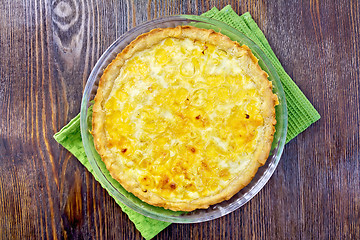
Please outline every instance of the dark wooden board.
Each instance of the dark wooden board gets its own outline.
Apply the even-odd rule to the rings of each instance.
[[[173,14],[201,14],[215,6],[221,9],[229,3],[238,14],[249,11],[262,30],[285,69],[323,117],[286,146],[278,168],[266,186],[248,203],[240,209],[220,219],[198,224],[173,224],[158,235],[157,239],[360,239],[359,93],[360,89],[360,10],[358,1],[260,1],[248,0],[240,1],[188,0],[119,1],[39,0],[20,1],[2,0],[0,4],[0,230],[1,239],[140,239],[141,235],[116,203],[77,160],[53,139],[52,135],[79,113],[83,88],[92,68],[104,50],[115,40],[129,29],[150,19]]]

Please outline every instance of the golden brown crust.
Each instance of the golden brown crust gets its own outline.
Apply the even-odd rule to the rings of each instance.
[[[149,204],[166,208],[173,210],[190,211],[201,208],[207,208],[211,205],[229,199],[249,183],[255,175],[259,167],[265,163],[269,154],[275,130],[275,106],[277,102],[277,97],[272,92],[272,84],[267,78],[268,75],[263,71],[257,63],[258,61],[247,46],[241,46],[236,42],[231,41],[229,38],[212,30],[199,29],[191,26],[180,26],[175,28],[159,29],[155,29],[138,37],[121,52],[117,56],[108,67],[104,70],[95,99],[95,103],[93,109],[93,133],[95,146],[111,175],[127,190]],[[264,98],[262,110],[265,124],[264,137],[264,141],[259,143],[254,155],[254,160],[249,163],[246,170],[247,175],[239,175],[226,187],[218,194],[186,202],[172,202],[164,199],[155,194],[150,191],[144,192],[136,181],[124,177],[122,173],[124,169],[113,159],[109,157],[107,146],[105,144],[106,135],[104,127],[105,115],[104,105],[109,96],[116,78],[121,68],[127,59],[130,59],[134,54],[150,47],[169,37],[183,39],[187,38],[198,41],[212,44],[239,58],[244,56],[252,61],[256,74],[259,80],[259,88]]]

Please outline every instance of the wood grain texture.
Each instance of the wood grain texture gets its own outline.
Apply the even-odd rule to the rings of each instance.
[[[286,70],[320,113],[322,118],[286,146],[278,168],[269,182],[259,194],[242,208],[222,218],[199,224],[173,224],[158,235],[156,239],[360,239],[360,161],[359,147],[360,36],[360,3],[356,1],[339,2],[314,0],[306,1],[257,1],[253,0],[233,1],[199,0],[141,0],[109,1],[88,0],[39,0],[19,1],[2,0],[0,4],[0,204],[0,238],[7,239],[141,239],[141,235],[116,203],[73,156],[55,142],[51,136],[79,112],[82,92],[91,70],[102,53],[115,40],[129,29],[148,20],[172,14],[200,14],[215,6],[220,9],[229,3],[238,14],[249,11],[264,33]]]

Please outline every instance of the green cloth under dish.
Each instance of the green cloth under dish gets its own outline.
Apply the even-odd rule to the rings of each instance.
[[[249,13],[238,16],[229,5],[219,11],[216,7],[203,14],[204,16],[216,19],[222,21],[238,30],[254,41],[268,57],[274,66],[279,76],[285,92],[288,110],[288,129],[286,142],[288,142],[320,118],[319,114],[297,86],[288,75],[283,68],[268,43],[265,37]],[[97,181],[99,180],[88,161],[83,147],[80,130],[80,114],[73,119],[63,128],[59,132],[54,135],[55,140],[63,146],[69,151],[84,165]],[[135,225],[145,239],[151,239],[164,229],[171,224],[146,217],[134,211],[115,199],[117,203]],[[106,189],[102,182],[99,183]],[[107,192],[113,197],[109,191]]]

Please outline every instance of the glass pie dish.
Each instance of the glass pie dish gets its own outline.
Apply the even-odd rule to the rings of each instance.
[[[104,53],[100,58],[93,69],[86,84],[82,99],[80,121],[82,139],[86,155],[93,169],[93,173],[114,198],[140,214],[162,221],[178,223],[193,223],[207,221],[221,217],[241,207],[256,195],[268,181],[275,170],[280,159],[285,143],[287,128],[287,109],[284,91],[278,76],[270,61],[257,45],[244,35],[237,30],[219,21],[204,17],[188,15],[182,15],[178,16],[172,16],[154,20],[147,22],[132,29],[115,41]],[[259,64],[263,70],[267,72],[269,76],[269,80],[273,82],[273,92],[278,95],[279,103],[276,107],[276,118],[277,122],[275,126],[276,130],[270,154],[264,166],[260,167],[250,184],[249,184],[230,199],[211,206],[207,209],[199,209],[189,212],[177,212],[149,205],[125,190],[116,180],[111,177],[100,157],[96,151],[91,133],[92,127],[92,110],[93,100],[95,96],[100,78],[104,70],[116,56],[119,53],[132,41],[138,36],[153,29],[158,28],[175,27],[181,25],[191,25],[199,28],[212,29],[230,37],[232,40],[248,46],[259,60]]]

